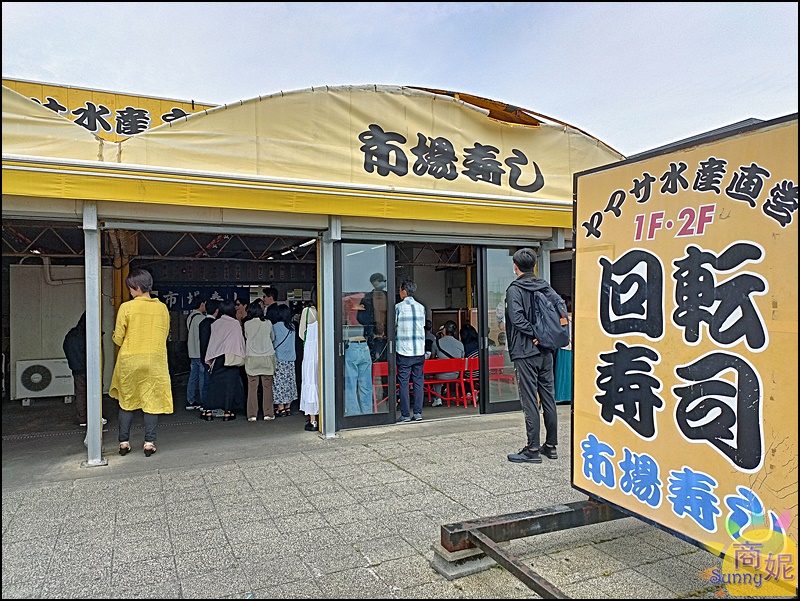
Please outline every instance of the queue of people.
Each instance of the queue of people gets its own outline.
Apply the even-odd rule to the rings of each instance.
[[[306,305],[295,317],[290,306],[276,302],[277,290],[267,286],[263,297],[247,303],[241,299],[194,299],[187,322],[190,371],[186,394],[186,410],[199,409],[202,419],[230,421],[243,413],[249,422],[268,421],[291,414],[291,406],[296,400],[308,420],[304,429],[317,432],[320,397],[318,378],[319,355],[316,307]],[[154,281],[147,270],[133,269],[126,280],[132,299],[120,306],[112,339],[120,347],[109,394],[119,400],[119,451],[122,456],[130,452],[130,432],[134,412],[141,409],[144,416],[144,455],[150,457],[155,451],[158,415],[173,413],[173,403],[166,348],[170,325],[168,309],[158,298],[150,297]],[[513,266],[518,278],[508,287],[505,315],[508,351],[517,373],[523,411],[526,415],[527,445],[518,453],[507,456],[511,462],[541,462],[540,457],[557,458],[557,423],[555,413],[553,354],[528,337],[532,316],[527,295],[540,291],[555,294],[545,282],[532,275],[536,262],[535,252],[523,248],[514,255]],[[465,323],[460,330],[453,320],[446,321],[434,336],[424,306],[414,299],[416,284],[408,278],[399,284],[399,302],[395,302],[395,329],[400,422],[421,421],[425,383],[423,368],[426,359],[479,357],[479,335],[473,326]],[[371,275],[372,292],[365,294],[356,309],[361,312],[355,322],[361,326],[359,336],[348,339],[352,346],[363,342],[369,365],[386,357],[386,308],[385,278],[380,273]],[[85,339],[85,313],[63,343],[76,384],[78,422],[86,424],[85,375],[85,350],[77,343]],[[346,394],[356,398],[363,394],[354,371],[347,371]],[[373,371],[369,371],[369,402],[359,403],[359,414],[372,410]],[[540,445],[538,422],[540,403],[544,414],[546,442]],[[441,406],[445,382],[434,387],[433,407]],[[432,379],[453,380],[458,374],[434,374]],[[571,368],[564,360],[562,369]]]
[[[199,409],[201,418],[211,422],[218,417],[223,421],[231,421],[244,414],[249,422],[269,421],[292,414],[291,403],[300,402],[301,362],[304,339],[297,334],[300,315],[295,316],[289,305],[277,303],[278,291],[272,286],[263,289],[264,296],[248,302],[239,298],[225,300],[194,298],[187,320],[188,339],[187,344],[190,361],[190,374],[187,386],[187,410]],[[316,404],[307,402],[310,430],[317,430],[318,392],[307,388],[305,392],[308,399],[317,398]],[[309,324],[316,324],[316,309],[311,319],[305,306],[306,320],[303,325],[305,335]],[[316,377],[308,385],[317,387]],[[315,353],[309,355],[309,361],[315,358]]]

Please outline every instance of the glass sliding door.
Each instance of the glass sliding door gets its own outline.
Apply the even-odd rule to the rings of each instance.
[[[507,287],[516,277],[513,270],[512,256],[517,247],[510,248],[485,248],[481,255],[479,286],[480,310],[483,317],[481,321],[481,392],[480,399],[482,412],[489,413],[520,409],[519,396],[515,372],[507,348],[505,316],[505,296]]]
[[[393,346],[388,343],[392,340],[394,309],[389,300],[394,296],[394,278],[387,279],[387,273],[393,273],[394,265],[393,246],[390,254],[386,243],[341,242],[339,254],[337,286],[340,300],[336,322],[338,355],[337,368],[337,416],[340,428],[356,427],[394,422],[395,390],[387,384],[394,379],[394,366],[392,354]],[[387,261],[390,255],[392,259],[391,272]]]

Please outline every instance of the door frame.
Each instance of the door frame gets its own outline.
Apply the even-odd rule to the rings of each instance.
[[[520,398],[510,400],[490,402],[491,392],[489,377],[489,358],[488,313],[490,309],[488,299],[488,250],[503,250],[509,247],[493,244],[476,245],[477,255],[477,284],[476,293],[478,310],[479,354],[479,374],[480,390],[489,394],[479,394],[479,414],[491,414],[522,410]]]
[[[395,423],[397,418],[396,404],[397,400],[396,387],[388,385],[387,411],[350,416],[345,415],[344,341],[342,335],[344,314],[341,300],[343,292],[343,254],[342,249],[344,244],[374,243],[374,240],[362,240],[354,238],[334,242],[334,296],[337,300],[334,305],[335,397],[336,431],[340,430],[391,424]],[[387,322],[386,326],[387,340],[388,382],[396,382],[395,333],[395,319],[394,307],[396,295],[395,272],[395,243],[390,241],[381,241],[386,245],[385,262],[387,305]]]

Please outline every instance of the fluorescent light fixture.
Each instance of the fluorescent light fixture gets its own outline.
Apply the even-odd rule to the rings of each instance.
[[[299,247],[305,247],[310,245],[316,242],[316,239],[311,239],[299,245]]]
[[[374,250],[375,249],[385,248],[386,244],[383,244],[376,246],[370,248]]]
[[[360,251],[351,252],[353,253],[349,253],[345,256],[352,256],[366,252],[363,250],[358,250]]]
[[[280,254],[283,256],[290,254],[292,251],[292,249],[288,249],[286,250],[281,252]]]
[[[37,249],[32,249],[30,252],[34,254],[42,254],[40,253],[42,252]]]
[[[272,256],[269,256],[268,258],[267,256],[267,260],[271,260],[275,257]]]

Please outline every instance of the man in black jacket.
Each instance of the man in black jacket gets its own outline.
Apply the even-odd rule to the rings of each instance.
[[[373,362],[387,360],[387,341],[386,337],[387,319],[387,308],[386,279],[382,273],[375,273],[370,276],[370,283],[374,288],[363,296],[361,303],[362,308],[356,315],[357,321],[365,327],[363,332],[370,350]]]
[[[203,367],[203,375],[200,382],[200,396],[201,410],[204,408],[210,382],[210,374],[208,366],[205,361],[206,352],[208,347],[211,334],[211,326],[218,315],[219,311],[220,301],[212,298],[206,301],[206,317],[202,319],[198,325],[198,332],[200,353],[200,357]]]
[[[551,459],[557,459],[557,411],[554,396],[554,351],[539,346],[534,334],[534,294],[558,295],[546,281],[534,276],[534,269],[537,261],[535,251],[530,248],[522,248],[513,255],[513,266],[517,279],[510,284],[506,292],[505,317],[509,356],[514,363],[526,427],[527,443],[519,452],[507,456],[509,461],[524,463],[541,463],[543,455]],[[546,432],[546,444],[540,447],[540,420],[537,396],[541,402]]]
[[[68,331],[63,342],[63,350],[74,380],[74,391],[78,425],[82,427],[87,427],[87,363],[86,340],[86,314],[84,311],[76,325]],[[107,424],[107,419],[102,418],[103,425]]]

